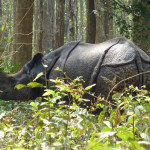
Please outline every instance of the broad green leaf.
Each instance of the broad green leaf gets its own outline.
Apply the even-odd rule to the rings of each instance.
[[[86,91],[89,90],[97,84],[92,84],[94,85],[91,85],[85,88]]]
[[[44,64],[43,65],[44,68],[48,68],[48,65]]]
[[[61,68],[57,67],[56,66],[55,71],[62,71]]]
[[[78,137],[80,134],[80,130],[77,129],[73,131],[73,136]]]
[[[100,131],[103,132],[112,132],[113,131],[111,127],[110,129],[108,126],[104,126],[106,127],[102,127],[104,128]]]
[[[138,150],[143,150],[143,149],[138,142],[132,139],[129,139],[129,141],[133,146],[134,144],[134,147]]]
[[[5,27],[6,26],[2,26],[1,29],[1,31],[4,31]]]
[[[39,102],[31,102],[30,105],[35,108],[38,108]]]
[[[108,126],[106,127],[112,128],[112,124],[108,121],[103,121],[104,124]]]
[[[62,146],[62,143],[58,142],[54,142],[56,143],[52,143],[54,144],[52,145],[57,147],[60,146],[58,147]]]
[[[40,117],[40,118],[43,122],[45,125],[50,125],[52,123],[50,122],[46,119],[44,119]]]
[[[19,84],[14,87],[18,90],[19,90],[25,87],[25,85],[21,84]]]
[[[5,35],[3,39],[6,41],[7,39],[7,37]]]
[[[5,115],[5,113],[1,113],[0,115],[0,119],[2,119]]]
[[[103,149],[103,144],[97,141],[99,140],[95,139],[91,141],[88,143],[88,145],[87,150],[99,150]]]
[[[44,73],[42,72],[38,74],[33,81],[35,81],[40,78],[40,77],[44,75]]]
[[[122,130],[116,134],[118,137],[125,141],[126,141],[130,138],[131,139],[135,138],[134,137],[133,133],[130,131],[124,130]]]
[[[26,85],[32,88],[39,87],[43,87],[43,84],[36,82],[31,82]]]
[[[45,93],[41,96],[46,96],[53,95],[56,93],[52,90],[44,90],[47,92],[43,92]]]
[[[144,140],[149,141],[150,141],[150,136],[148,134],[142,133],[141,132],[141,136]]]
[[[106,138],[107,137],[112,136],[117,133],[115,132],[103,132],[99,134],[99,142]]]
[[[0,130],[0,138],[4,138],[4,131]]]

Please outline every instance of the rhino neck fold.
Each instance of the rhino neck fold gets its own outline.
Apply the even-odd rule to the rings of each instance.
[[[110,47],[106,49],[101,57],[98,61],[94,69],[93,68],[93,72],[92,72],[90,80],[89,85],[91,85],[95,83],[96,83],[97,78],[99,73],[100,73],[101,67],[105,58],[105,57],[108,52],[112,47],[120,42],[120,39],[113,44],[114,45],[108,46]],[[94,86],[92,90],[95,91],[95,87]]]
[[[47,73],[47,77],[49,77],[49,74],[50,76],[52,70],[56,68],[53,67],[59,67],[61,69],[61,73],[60,71],[58,77],[64,77],[64,73],[63,75],[64,71],[65,65],[68,58],[72,51],[78,46],[80,42],[70,42],[72,43],[68,43],[61,47],[61,49],[59,49],[60,53],[59,51],[59,55],[53,64],[49,69],[48,67]],[[55,54],[55,51],[54,52]]]

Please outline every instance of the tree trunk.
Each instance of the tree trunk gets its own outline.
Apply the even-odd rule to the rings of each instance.
[[[104,41],[105,41],[104,25],[104,9],[103,11],[104,7],[103,4],[101,0],[95,0],[95,8],[97,12],[96,15],[96,36],[95,43],[100,43]]]
[[[34,13],[33,11],[34,17],[34,21],[33,26],[34,24],[33,31],[33,49],[36,53],[37,52],[39,48],[38,47],[38,41],[37,43],[38,39],[38,34],[39,20],[39,0],[38,1],[36,0],[34,2],[34,11],[33,9]]]
[[[133,23],[133,41],[143,50],[150,56],[150,4],[146,1],[139,0],[139,4],[141,5],[143,12],[139,12],[141,13],[139,17],[139,13],[136,17],[134,14]]]
[[[2,27],[2,4],[1,0],[0,1],[0,58],[1,60],[2,47],[2,29],[1,31]]]
[[[110,19],[110,15],[111,15],[113,11],[112,6],[112,0],[95,0],[95,6],[97,11],[96,20],[96,43],[99,43],[107,40],[113,38],[113,19]]]
[[[113,10],[112,7],[112,0],[106,0],[104,4],[105,8],[104,15],[104,28],[106,40],[111,39],[113,36],[113,19],[110,19],[110,15],[111,15]]]
[[[51,6],[50,0],[48,0],[47,3],[47,9],[46,7],[47,13],[45,13],[46,17],[43,18],[48,20],[46,22],[46,27],[47,31],[45,31],[46,33],[46,38],[47,36],[46,41],[46,48],[45,46],[46,52],[49,52],[52,48],[52,39],[53,41],[52,33],[54,29],[53,30],[53,25],[51,23],[52,17],[53,13],[52,15],[52,10],[51,10],[53,6],[54,5]]]
[[[80,22],[79,31],[80,35],[80,39],[82,42],[84,38],[83,31],[83,0],[80,0]]]
[[[15,16],[14,21],[15,19],[14,34],[14,48],[12,57],[12,63],[19,64],[19,68],[17,69],[20,69],[26,62],[32,58],[32,33],[33,15],[33,6],[34,0],[25,0],[27,1],[21,0],[16,0]]]
[[[69,1],[69,17],[71,22],[69,23],[71,23],[70,25],[69,32],[70,30],[70,35],[69,38],[70,36],[70,41],[74,41],[75,39],[75,24],[74,11],[75,13],[74,8],[74,2],[70,0]]]
[[[55,49],[63,45],[64,43],[64,10],[65,0],[57,0],[56,7],[56,30],[55,34],[54,49]]]
[[[43,27],[42,29],[43,21],[43,10],[44,12],[43,7],[43,0],[40,0],[39,5],[39,22],[38,35],[38,41],[37,39],[38,45],[38,52],[41,52],[42,54],[43,50],[42,44],[43,34]]]
[[[71,0],[65,0],[65,6],[66,4],[65,11],[65,28],[64,33],[65,37],[65,41],[70,41],[70,38],[69,35],[70,37],[69,33],[69,29],[70,19],[69,6],[69,1]]]
[[[0,1],[0,41],[1,43],[2,34],[1,30],[2,24],[2,4],[1,0]]]
[[[96,29],[96,18],[94,13],[93,10],[95,10],[94,4],[94,0],[87,0],[87,21],[86,36],[86,42],[89,43],[95,43]]]
[[[76,36],[76,38],[75,40],[78,40],[78,22],[79,24],[78,19],[79,15],[78,17],[78,12],[79,8],[78,10],[78,4],[77,0],[75,0],[76,11],[74,12],[76,12],[75,15],[76,13],[75,17],[76,21],[75,20],[76,25],[75,29],[76,28],[75,34]]]
[[[55,0],[50,0],[49,3],[50,8],[49,6],[50,11],[49,9],[50,15],[50,35],[51,41],[50,39],[51,44],[50,48],[53,49],[54,49],[54,47],[55,41],[54,43],[55,39],[55,32],[54,34],[55,28]]]

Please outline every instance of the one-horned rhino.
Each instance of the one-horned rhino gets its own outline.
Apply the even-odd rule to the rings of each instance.
[[[78,76],[83,76],[84,81],[85,79],[84,87],[88,86],[92,84],[96,84],[92,90],[97,96],[100,94],[106,98],[111,89],[114,85],[114,82],[117,83],[122,80],[135,75],[135,77],[125,81],[117,87],[117,90],[121,90],[125,85],[133,84],[137,86],[146,85],[149,90],[150,83],[150,75],[144,72],[150,71],[150,57],[132,42],[124,38],[115,38],[99,44],[93,44],[78,42],[72,42],[68,43],[61,47],[43,56],[41,53],[36,54],[33,59],[26,63],[22,69],[18,73],[10,75],[0,72],[0,90],[4,92],[0,92],[0,99],[7,100],[25,100],[34,99],[42,95],[43,89],[39,88],[35,88],[25,87],[20,90],[14,89],[15,85],[20,84],[26,84],[32,81],[40,72],[44,72],[44,68],[43,65],[44,63],[48,66],[46,70],[46,75],[48,79],[55,79],[64,75],[60,72],[54,70],[58,67],[69,77],[72,79],[76,78]],[[45,84],[44,78],[41,77],[38,81]],[[51,87],[51,82],[48,82],[48,86]]]

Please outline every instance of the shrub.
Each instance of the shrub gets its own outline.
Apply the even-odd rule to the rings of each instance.
[[[55,83],[55,89],[46,89],[43,95],[44,103],[40,99],[30,103],[29,102],[15,103],[12,110],[10,111],[11,103],[9,103],[10,107],[4,106],[2,108],[0,116],[1,121],[0,124],[0,137],[1,149],[87,149],[91,150],[108,149],[112,149],[116,148],[121,149],[147,149],[150,145],[150,96],[149,98],[150,93],[143,86],[141,89],[131,86],[123,92],[113,94],[113,100],[117,107],[115,109],[112,105],[106,106],[101,104],[100,106],[104,109],[97,115],[91,114],[89,111],[94,108],[89,109],[80,107],[79,104],[89,101],[82,98],[83,94],[87,92],[92,86],[83,89],[81,82],[84,82],[80,76],[74,80],[67,81],[63,79],[50,80]],[[65,97],[69,97],[68,98],[66,103]],[[4,104],[6,102],[2,101],[0,102]]]

